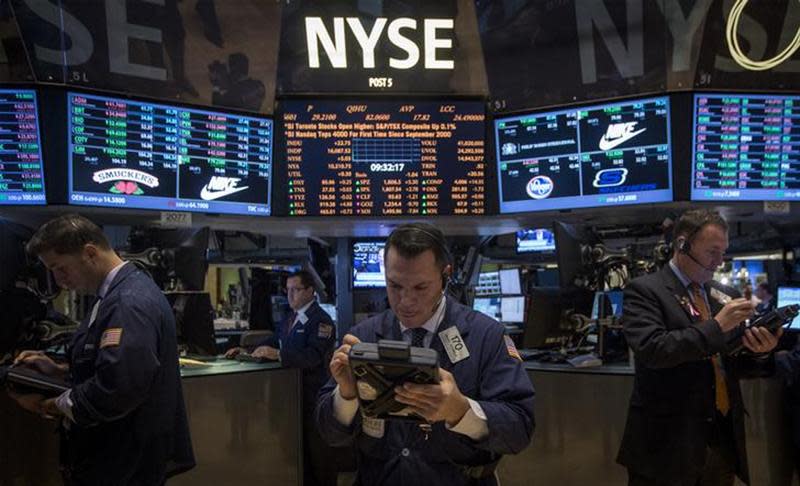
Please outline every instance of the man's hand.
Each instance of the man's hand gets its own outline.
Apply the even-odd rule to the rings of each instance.
[[[739,324],[753,316],[754,312],[754,308],[750,300],[742,298],[738,298],[730,301],[716,314],[715,318],[723,332],[728,332],[736,328]]]
[[[31,393],[22,394],[9,390],[8,395],[17,402],[20,407],[32,413],[42,416],[44,413],[43,402],[45,401],[45,397],[41,394]]]
[[[259,358],[263,358],[271,360],[279,360],[279,351],[276,349],[269,346],[259,346],[250,355]]]
[[[776,347],[783,332],[782,328],[778,329],[775,335],[769,332],[766,328],[760,327],[752,327],[754,328],[747,329],[743,337],[743,345],[748,349],[754,353],[759,354],[767,353],[771,351]]]
[[[16,358],[14,362],[14,366],[22,366],[34,369],[45,375],[55,377],[64,377],[68,371],[68,366],[65,364],[59,364],[54,361],[43,352],[39,351],[26,350],[20,353]]]
[[[245,350],[241,347],[235,347],[226,351],[225,355],[223,356],[228,359],[232,359],[244,351]]]
[[[344,399],[349,400],[356,398],[357,392],[355,379],[353,378],[349,363],[349,353],[352,346],[360,342],[358,338],[350,334],[346,334],[343,339],[343,343],[334,353],[329,367],[332,376],[338,385],[340,394]]]
[[[449,371],[439,368],[440,383],[432,385],[424,385],[407,383],[400,387],[395,388],[396,400],[408,406],[413,411],[426,419],[431,423],[444,420],[448,426],[452,427],[459,423],[469,409],[469,403],[465,396],[461,394],[454,377]]]

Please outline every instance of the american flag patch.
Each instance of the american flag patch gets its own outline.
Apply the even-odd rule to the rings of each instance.
[[[331,337],[333,333],[333,326],[329,324],[325,324],[323,323],[319,325],[318,332],[318,338],[327,339]]]
[[[102,335],[99,348],[103,348],[113,346],[120,346],[121,338],[123,330],[122,328],[110,328],[105,331]]]
[[[507,335],[505,335],[504,338],[507,349],[509,356],[518,360],[523,361],[512,339]]]

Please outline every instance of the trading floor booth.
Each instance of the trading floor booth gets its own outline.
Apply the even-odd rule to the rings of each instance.
[[[78,0],[0,2],[0,366],[22,348],[61,349],[89,306],[87,297],[61,293],[23,247],[37,226],[57,215],[76,211],[102,226],[115,248],[151,274],[174,308],[184,358],[204,358],[180,369],[198,467],[168,484],[302,484],[301,374],[280,365],[208,358],[235,344],[245,331],[268,332],[290,313],[281,280],[297,269],[313,269],[321,302],[336,321],[339,340],[356,323],[387,308],[384,239],[401,223],[425,220],[444,231],[455,257],[448,289],[459,301],[502,322],[523,358],[536,390],[536,429],[531,447],[499,464],[502,485],[624,485],[626,471],[615,463],[634,375],[619,322],[620,290],[634,277],[656,271],[671,258],[670,224],[688,207],[716,208],[730,221],[730,254],[778,254],[766,275],[785,303],[800,299],[800,208],[800,97],[798,93],[800,7],[795,1],[499,0],[196,0],[192,1]],[[793,451],[788,438],[783,387],[774,377],[743,382],[752,485],[791,486]],[[0,391],[0,486],[58,484],[56,425],[21,411]]]

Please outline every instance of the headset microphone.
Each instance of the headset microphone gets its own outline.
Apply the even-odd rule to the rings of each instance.
[[[686,255],[699,266],[708,271],[711,272],[715,271],[717,268],[716,266],[710,267],[705,266],[690,253],[687,252]]]
[[[716,266],[710,267],[706,266],[693,256],[691,252],[691,246],[690,242],[683,238],[679,243],[679,251],[687,256],[694,262],[699,266],[706,270],[710,272],[714,272],[717,268]]]

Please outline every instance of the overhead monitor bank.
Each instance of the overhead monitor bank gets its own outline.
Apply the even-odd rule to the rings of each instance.
[[[42,205],[46,203],[41,140],[36,92],[31,89],[0,89],[0,205]]]
[[[269,215],[272,168],[272,147],[273,125],[270,119],[170,105],[70,92],[68,96],[68,170],[70,204],[232,214]]]
[[[691,199],[701,201],[756,200],[786,201],[800,200],[800,96],[783,96],[764,94],[706,93],[694,95],[692,175]]]
[[[286,167],[289,216],[392,216],[481,215],[486,213],[484,133],[484,105],[478,101],[403,101],[302,99],[283,101],[280,112],[284,160],[279,161],[279,167]]]
[[[668,97],[657,97],[497,118],[494,125],[501,213],[525,212],[593,207],[609,207],[632,204],[668,202],[673,200],[671,156],[670,102]]]

